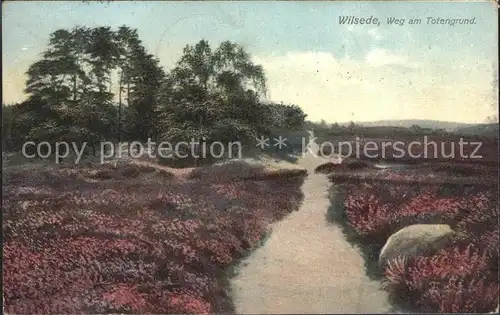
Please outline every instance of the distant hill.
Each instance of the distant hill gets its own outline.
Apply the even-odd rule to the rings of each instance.
[[[476,126],[477,124],[464,123],[456,122],[445,121],[431,120],[412,120],[384,120],[364,122],[354,122],[355,124],[362,125],[367,127],[384,126],[403,127],[408,128],[413,125],[417,125],[422,128],[439,129],[444,129],[448,131],[454,131],[460,128],[464,128]],[[349,123],[342,123],[339,125],[349,125]]]
[[[453,122],[449,121],[429,120],[407,119],[405,120],[384,120],[361,122],[354,122],[355,124],[370,128],[377,127],[386,127],[379,129],[390,131],[391,127],[396,129],[399,128],[408,128],[413,125],[417,125],[424,129],[430,129],[435,130],[442,129],[447,131],[464,135],[498,136],[499,128],[499,124],[497,123],[478,124],[470,123]],[[350,122],[344,122],[342,123],[337,123],[341,126],[349,126]],[[321,123],[315,122],[308,122],[311,124],[321,126]],[[323,126],[327,127],[331,125],[331,123],[327,123]]]

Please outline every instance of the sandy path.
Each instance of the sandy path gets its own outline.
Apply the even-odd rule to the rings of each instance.
[[[237,314],[290,313],[377,313],[390,312],[386,293],[379,288],[379,283],[369,280],[365,274],[364,263],[358,249],[352,247],[345,239],[340,227],[327,222],[325,216],[329,203],[327,191],[330,185],[325,175],[314,174],[314,167],[320,164],[321,160],[312,156],[307,156],[299,161],[300,165],[308,169],[309,174],[303,186],[305,200],[300,210],[291,214],[283,220],[275,224],[270,238],[246,260],[242,263],[237,275],[232,281],[232,292]]]

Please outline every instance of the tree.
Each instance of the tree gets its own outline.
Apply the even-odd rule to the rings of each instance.
[[[110,27],[99,27],[91,30],[89,37],[87,51],[91,68],[90,72],[93,78],[93,85],[96,87],[92,96],[100,101],[106,103],[110,102],[113,96],[109,88],[112,84],[110,76],[112,71],[116,66],[120,57],[119,55],[120,51],[116,44],[114,33],[112,32]]]
[[[422,129],[419,125],[415,124],[411,126],[410,125],[410,129],[413,133],[419,135],[422,130]]]
[[[150,55],[142,45],[135,30],[122,26],[115,32],[109,27],[98,27],[94,28],[76,27],[70,30],[60,29],[51,34],[49,46],[40,60],[31,65],[27,73],[28,77],[26,90],[33,102],[39,104],[31,109],[45,119],[43,123],[31,133],[48,135],[41,127],[56,132],[51,137],[56,138],[65,133],[85,133],[89,142],[93,143],[103,138],[113,138],[114,125],[118,114],[118,132],[122,129],[122,95],[125,90],[130,121],[127,127],[132,129],[128,135],[145,141],[156,127],[154,118],[159,92],[165,75],[157,59]],[[118,72],[118,103],[117,114],[114,103],[115,95],[113,88],[113,71]],[[121,131],[117,137],[121,140]]]
[[[159,101],[160,91],[165,80],[166,74],[160,66],[158,60],[152,55],[146,53],[144,49],[140,49],[134,52],[132,65],[130,69],[131,71],[130,82],[133,86],[129,94],[131,99],[130,104],[132,110],[135,115],[134,123],[131,127],[133,134],[135,134],[139,140],[146,141],[149,137],[156,138],[159,127],[158,126],[159,122],[155,118]]]
[[[265,85],[265,79],[262,67],[254,65],[251,61],[250,56],[238,45],[224,41],[214,53],[206,40],[202,40],[193,46],[187,45],[183,51],[183,55],[172,72],[168,82],[171,93],[163,102],[174,107],[176,102],[187,102],[189,108],[193,113],[190,118],[193,124],[199,127],[213,123],[205,120],[211,118],[215,112],[228,116],[233,119],[241,119],[255,115],[250,113],[257,106],[259,95]],[[248,83],[250,82],[256,82],[254,90]],[[209,100],[217,100],[215,103]]]
[[[176,79],[175,83],[177,88],[182,88],[188,86],[196,87],[205,93],[209,93],[209,80],[213,84],[213,79],[216,74],[215,69],[215,63],[214,56],[210,47],[206,40],[202,40],[193,47],[189,45],[186,46],[183,51],[183,55],[173,71],[173,75]]]
[[[260,101],[265,95],[265,77],[261,66],[253,64],[249,54],[245,52],[241,46],[230,42],[223,42],[214,52],[207,41],[202,40],[193,46],[188,45],[184,48],[182,56],[166,81],[162,98],[161,119],[163,123],[163,138],[168,140],[181,139],[185,141],[192,139],[199,140],[206,139],[207,144],[214,140],[231,142],[236,141],[247,142],[254,137],[263,126],[266,119],[267,107]]]
[[[158,127],[158,123],[155,118],[158,102],[160,90],[163,86],[166,75],[160,65],[158,60],[152,55],[147,53],[138,36],[137,30],[129,28],[125,26],[121,26],[115,34],[114,39],[115,47],[118,52],[114,57],[115,65],[118,70],[118,119],[119,139],[121,139],[123,108],[123,94],[125,93],[129,119],[127,121],[128,137],[132,137],[136,140],[141,140],[146,141],[150,137],[156,137]]]
[[[128,105],[130,105],[130,99],[131,55],[132,47],[136,47],[140,45],[140,42],[138,37],[137,30],[133,30],[126,26],[121,26],[115,34],[114,40],[119,53],[119,57],[117,60],[117,67],[119,72],[118,93],[118,141],[120,142],[122,137],[123,109],[123,100],[122,96],[126,89],[127,101]]]
[[[265,95],[266,91],[266,80],[264,71],[261,65],[255,65],[251,60],[251,56],[240,46],[229,41],[224,41],[215,52],[213,57],[214,63],[214,67],[216,71],[216,80],[217,86],[228,94],[245,92],[250,88],[260,95]]]

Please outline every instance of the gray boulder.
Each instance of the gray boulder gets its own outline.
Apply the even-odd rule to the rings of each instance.
[[[438,250],[442,248],[448,244],[456,234],[450,227],[449,225],[443,224],[417,224],[415,225],[407,226],[390,236],[380,253],[379,260],[379,265],[382,267],[386,266],[389,261],[399,256],[405,256],[409,258]]]

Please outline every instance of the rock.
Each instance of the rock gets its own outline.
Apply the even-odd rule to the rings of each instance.
[[[402,255],[409,257],[413,257],[438,250],[442,248],[448,244],[456,234],[449,225],[443,224],[417,224],[408,226],[391,235],[382,249],[379,258],[379,265],[382,267],[386,265],[388,261]]]

